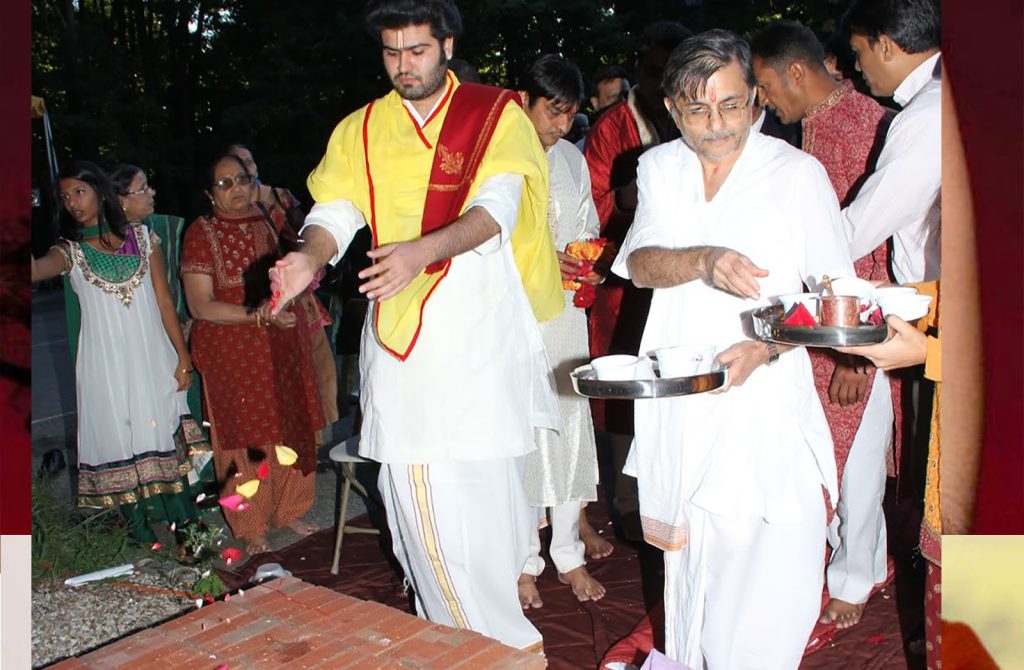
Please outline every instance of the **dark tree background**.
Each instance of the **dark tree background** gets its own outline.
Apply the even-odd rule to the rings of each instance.
[[[309,205],[304,179],[319,160],[331,130],[343,116],[388,90],[378,47],[362,27],[363,0],[337,0],[329,2],[262,0],[36,0],[33,4],[33,93],[45,98],[51,119],[58,162],[74,158],[92,160],[107,168],[124,161],[144,167],[157,191],[157,211],[192,218],[205,207],[200,176],[215,152],[234,141],[250,145],[257,159],[262,180],[288,188]],[[695,31],[721,26],[745,34],[777,18],[796,18],[823,35],[835,30],[846,0],[490,0],[462,1],[465,31],[456,44],[456,54],[478,67],[486,83],[514,87],[519,75],[538,55],[557,51],[577,63],[588,78],[602,63],[633,64],[636,38],[646,24],[662,19],[676,19]],[[34,126],[33,185],[46,191],[50,187],[41,124]],[[34,223],[37,240],[44,251],[54,233],[43,206]]]

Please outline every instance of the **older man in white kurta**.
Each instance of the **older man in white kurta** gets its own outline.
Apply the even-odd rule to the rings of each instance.
[[[684,139],[651,150],[641,158],[638,174],[640,206],[612,271],[656,289],[640,351],[691,343],[713,343],[730,372],[725,392],[636,402],[636,439],[628,466],[638,477],[644,538],[665,551],[666,653],[695,668],[796,668],[819,610],[827,517],[823,494],[836,499],[836,472],[832,443],[804,349],[784,350],[749,339],[747,311],[768,303],[769,296],[800,291],[803,283],[816,287],[822,275],[851,276],[853,271],[835,194],[820,163],[781,141],[749,131],[753,78],[747,44],[732,34],[713,30],[685,41],[673,54],[666,71],[667,101]],[[719,65],[712,75],[693,75],[693,62],[710,59]]]

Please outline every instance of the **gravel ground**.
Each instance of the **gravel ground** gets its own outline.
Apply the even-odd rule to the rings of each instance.
[[[135,574],[106,582],[91,583],[75,588],[66,587],[62,582],[33,584],[32,615],[33,628],[32,639],[33,668],[39,668],[70,656],[78,656],[124,636],[159,624],[197,606],[193,598],[153,590],[188,592],[201,575],[199,569],[182,565],[174,561],[160,561],[146,558],[137,563]],[[337,477],[331,468],[317,474],[316,496],[313,507],[304,518],[320,528],[333,528],[337,502],[336,495]],[[270,532],[269,538],[272,549],[280,549],[303,539],[288,528]],[[347,517],[351,519],[365,512],[363,501],[357,494],[352,494]],[[216,511],[203,518],[208,524],[224,525],[222,514]],[[224,546],[240,546],[227,532]],[[139,589],[110,581],[125,582],[151,588]]]
[[[134,574],[105,582],[90,583],[76,588],[66,587],[62,582],[37,584],[33,590],[32,605],[33,630],[32,635],[33,667],[41,667],[66,657],[79,655],[112,640],[151,626],[196,607],[193,599],[157,590],[188,591],[198,578],[200,571],[171,562],[161,564],[151,559],[143,559]],[[136,589],[129,585],[138,585],[144,588]]]

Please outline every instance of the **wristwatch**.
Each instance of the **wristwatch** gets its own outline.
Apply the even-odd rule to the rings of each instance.
[[[770,366],[774,364],[779,358],[780,353],[777,346],[774,342],[769,341],[765,341],[764,344],[766,345],[769,356],[765,364],[766,366]]]

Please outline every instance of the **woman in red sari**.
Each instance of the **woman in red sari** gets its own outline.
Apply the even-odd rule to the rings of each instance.
[[[210,423],[215,465],[222,501],[236,493],[238,487],[254,480],[260,483],[241,510],[225,506],[225,516],[235,536],[243,540],[250,555],[268,550],[268,528],[286,526],[303,535],[316,529],[301,519],[313,502],[317,443],[316,432],[325,426],[310,350],[310,334],[304,310],[287,308],[275,316],[270,315],[268,269],[278,255],[279,235],[285,224],[283,213],[272,206],[267,217],[252,204],[253,179],[238,158],[227,154],[216,160],[207,172],[207,193],[212,205],[212,212],[195,220],[185,232],[181,268],[188,306],[196,321],[191,334],[192,358],[204,381],[204,407]],[[281,444],[299,455],[293,466],[279,460]]]

